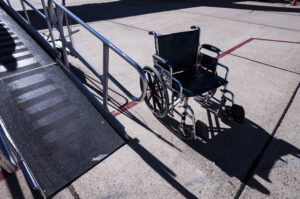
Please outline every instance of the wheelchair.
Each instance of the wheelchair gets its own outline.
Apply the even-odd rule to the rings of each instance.
[[[175,113],[179,115],[181,119],[179,127],[180,137],[184,139],[199,139],[203,141],[207,141],[207,137],[203,137],[201,131],[207,130],[207,126],[199,120],[196,123],[194,111],[188,104],[188,100],[192,97],[197,100],[207,103],[214,95],[219,87],[224,87],[219,90],[223,93],[219,102],[218,116],[224,119],[231,119],[241,123],[244,121],[245,113],[243,107],[238,105],[234,104],[234,94],[225,87],[228,85],[227,76],[229,71],[228,67],[218,62],[220,55],[220,49],[214,46],[207,44],[200,45],[200,28],[197,26],[192,26],[190,31],[175,33],[164,35],[159,35],[152,31],[148,33],[154,36],[156,54],[153,55],[154,67],[146,66],[143,69],[148,82],[147,90],[147,94],[145,98],[145,103],[155,116],[159,118],[165,118],[167,115],[173,117]],[[222,67],[226,72],[224,77],[220,77],[217,73],[217,67]],[[177,107],[184,108],[182,113],[177,110]],[[226,106],[226,101],[231,101],[231,106]],[[187,119],[191,120],[191,125],[186,124]],[[210,53],[203,54],[204,50]],[[211,56],[211,53],[217,56]]]

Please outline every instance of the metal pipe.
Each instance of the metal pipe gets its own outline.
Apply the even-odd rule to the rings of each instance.
[[[45,1],[43,0],[41,0],[42,6],[43,6],[44,14],[46,17],[46,21],[49,31],[50,36],[52,41],[52,45],[55,50],[56,48],[55,39],[53,35],[51,23],[50,25],[49,15],[48,12],[46,8]]]
[[[41,190],[41,188],[40,187],[31,173],[31,172],[23,158],[16,145],[11,137],[8,132],[1,117],[0,118],[0,126],[3,131],[2,133],[4,133],[1,135],[5,136],[8,141],[12,147],[15,152],[16,157],[18,160],[20,166],[25,176],[25,177],[32,189],[36,189]],[[16,166],[16,163],[13,164]],[[41,193],[43,194],[42,190]],[[13,156],[10,157],[13,158]],[[9,150],[8,147],[7,149]]]
[[[127,62],[132,66],[135,68],[135,69],[139,74],[142,80],[143,84],[142,93],[140,97],[135,97],[127,90],[120,84],[115,81],[114,83],[129,97],[134,100],[142,100],[146,96],[147,80],[143,71],[141,67],[133,60],[123,52],[115,46],[100,34],[79,18],[58,2],[55,0],[48,0],[48,2],[52,2],[58,7],[75,21],[80,24],[91,33],[105,44],[120,56]]]
[[[3,169],[8,172],[11,173],[15,172],[17,169],[17,164],[10,150],[8,145],[7,145],[5,137],[7,137],[8,133],[3,121],[2,120],[0,116],[0,151],[1,149],[0,155],[0,164]],[[5,157],[1,157],[2,155]]]
[[[35,11],[39,16],[45,20],[47,19],[45,15],[32,5],[32,4],[25,0],[21,0],[25,3],[27,4],[25,5],[27,5]]]
[[[103,81],[102,79],[103,86],[103,104],[106,109],[108,109],[107,103],[108,99],[108,78],[109,62],[109,47],[107,45],[103,44]]]
[[[70,41],[71,45],[74,46],[73,40],[72,37],[72,31],[70,27],[69,17],[70,19],[70,17],[66,14],[65,18],[68,31],[69,36],[68,34]]]
[[[217,65],[218,65],[222,67],[226,70],[225,79],[226,81],[227,79],[227,77],[229,72],[229,68],[225,65],[218,62]]]
[[[27,11],[23,0],[20,0],[23,10],[25,14],[26,19],[28,24],[31,24]]]
[[[62,10],[58,7],[56,7],[57,10],[56,11],[58,16],[59,28],[60,36],[61,38],[65,38],[64,34],[63,25],[63,17]],[[68,59],[66,50],[66,46],[65,42],[62,42],[62,49],[63,53],[64,63],[67,68],[68,71],[70,71]]]
[[[10,0],[7,0],[7,4],[11,7],[11,5]]]
[[[96,37],[102,41],[103,43],[107,45],[114,51],[124,59],[130,64],[136,68],[141,74],[144,74],[143,71],[139,65],[127,55],[110,42],[100,34],[87,24],[84,22],[79,18],[58,2],[55,0],[48,0],[54,2],[56,5],[57,6],[66,13],[78,23],[80,24],[91,33]]]

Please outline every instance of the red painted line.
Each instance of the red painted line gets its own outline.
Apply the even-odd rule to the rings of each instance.
[[[127,104],[121,107],[116,110],[112,111],[111,114],[116,117],[117,116],[121,114],[131,108],[135,106],[141,102],[133,101],[132,101]]]
[[[239,48],[245,45],[253,40],[253,38],[251,38],[237,45],[221,54],[220,57],[221,58],[229,54]]]
[[[300,44],[300,42],[289,41],[279,40],[268,39],[260,38],[251,38],[237,45],[221,54],[220,58],[221,58],[231,53],[241,47],[254,40],[259,40],[263,41],[276,42],[288,43],[295,44]]]
[[[255,40],[260,40],[264,41],[277,42],[287,43],[296,44],[300,44],[300,42],[289,41],[279,40],[266,39],[262,38],[252,38]]]

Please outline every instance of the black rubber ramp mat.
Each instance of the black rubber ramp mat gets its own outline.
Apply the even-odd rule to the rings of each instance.
[[[124,140],[108,122],[88,100],[85,96],[64,73],[58,66],[54,64],[46,67],[43,67],[38,64],[28,70],[24,70],[25,66],[15,70],[3,70],[0,74],[0,114],[4,121],[10,134],[15,142],[46,197],[51,196],[98,163],[125,143]]]

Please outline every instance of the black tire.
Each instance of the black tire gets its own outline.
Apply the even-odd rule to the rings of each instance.
[[[154,68],[147,66],[143,68],[148,84],[146,91],[147,92],[144,100],[145,100],[146,104],[151,111],[156,117],[163,118],[168,114],[169,110],[169,99],[167,89],[158,71]]]

